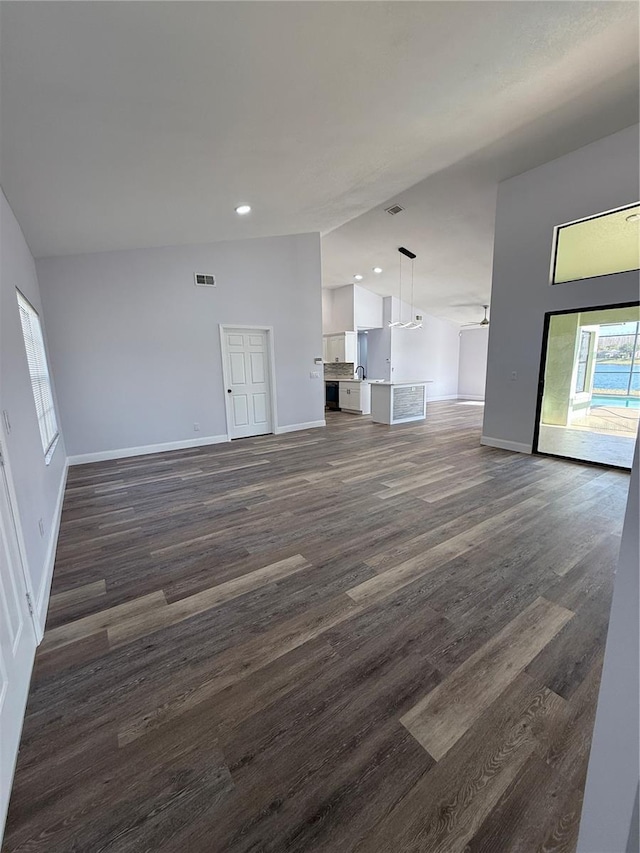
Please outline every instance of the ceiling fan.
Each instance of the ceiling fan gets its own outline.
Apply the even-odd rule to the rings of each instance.
[[[484,318],[480,321],[462,324],[462,327],[467,327],[471,326],[484,327],[489,326],[490,321],[487,316],[487,313],[489,306],[488,304],[482,306],[484,309]]]

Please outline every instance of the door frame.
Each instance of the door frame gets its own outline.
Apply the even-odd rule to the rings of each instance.
[[[544,391],[544,379],[546,366],[550,321],[552,316],[631,307],[640,307],[640,300],[631,302],[617,303],[594,306],[577,307],[546,312],[544,316],[544,321],[537,398],[532,449],[532,454],[542,456],[587,464],[609,469],[614,469],[628,472],[629,468],[598,462],[579,459],[544,452],[538,449],[541,416]]]
[[[267,366],[270,388],[270,398],[269,402],[271,429],[271,434],[278,434],[277,406],[274,337],[274,331],[273,326],[263,325],[256,325],[220,323],[219,327],[222,367],[223,391],[225,406],[225,413],[227,436],[227,441],[232,441],[229,426],[231,422],[230,400],[227,391],[229,384],[229,379],[226,356],[225,333],[230,330],[259,331],[266,333],[267,343]]]
[[[37,618],[32,584],[27,569],[25,545],[17,507],[17,502],[5,445],[0,436],[0,488],[6,497],[6,516],[4,509],[0,510],[7,536],[14,541],[6,543],[10,561],[8,568],[9,576],[7,580],[15,582],[21,621],[21,629],[14,641],[13,653],[17,652],[22,642],[27,642],[29,647],[25,650],[25,679],[16,683],[8,673],[7,690],[3,700],[13,703],[12,714],[6,720],[18,739],[9,741],[7,736],[6,753],[3,757],[6,762],[8,789],[0,791],[0,846],[3,837],[11,794],[14,781],[22,729],[23,729],[36,651],[42,637],[42,630]]]
[[[38,646],[42,640],[44,632],[36,611],[37,598],[28,569],[28,563],[26,555],[26,546],[17,506],[17,501],[6,444],[0,436],[0,488],[6,487],[7,501],[11,517],[7,520],[13,529],[17,545],[17,551],[20,565],[17,567],[22,581],[23,590],[29,605],[30,621]]]

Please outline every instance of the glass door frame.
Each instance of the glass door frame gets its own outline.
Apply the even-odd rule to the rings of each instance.
[[[544,316],[544,320],[540,366],[532,448],[532,454],[549,458],[555,458],[573,462],[629,472],[629,468],[608,463],[579,459],[554,453],[548,453],[538,449],[544,390],[546,365],[551,318],[554,316],[633,307],[640,307],[640,300],[631,302],[618,303],[595,306],[577,307],[547,312]]]

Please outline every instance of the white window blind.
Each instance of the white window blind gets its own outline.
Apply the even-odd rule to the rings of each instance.
[[[58,429],[45,348],[39,316],[31,304],[17,290],[17,297],[30,377],[44,454],[47,459],[53,449],[56,440],[58,436]]]

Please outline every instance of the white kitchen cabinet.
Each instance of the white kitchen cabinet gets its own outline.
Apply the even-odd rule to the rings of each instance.
[[[327,362],[345,362],[345,348],[343,340],[343,336],[339,335],[334,336],[329,336],[327,339]]]
[[[352,381],[340,381],[339,386],[339,409],[359,414],[370,414],[371,410],[371,386],[368,382]]]
[[[356,366],[357,360],[357,332],[348,331],[343,333],[323,336],[323,356],[325,362],[353,363]]]
[[[357,332],[353,331],[354,332],[346,332],[344,335],[345,362],[353,362],[356,366],[358,362],[357,349]]]
[[[350,410],[352,401],[350,395],[350,389],[347,388],[345,384],[341,382],[339,386],[339,406],[341,410]],[[356,401],[354,396],[354,398],[353,403],[357,402]]]

